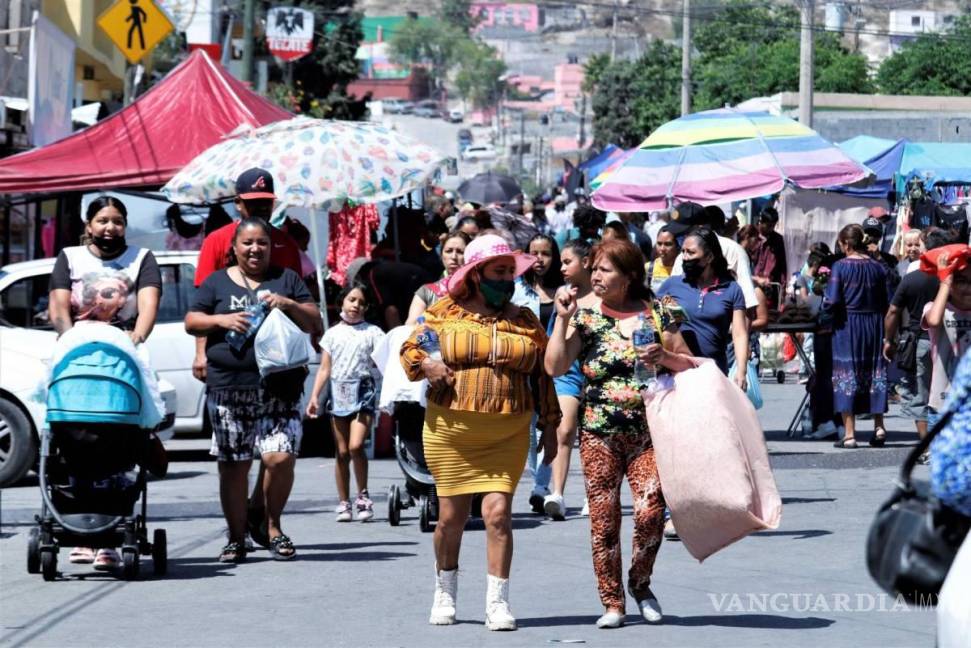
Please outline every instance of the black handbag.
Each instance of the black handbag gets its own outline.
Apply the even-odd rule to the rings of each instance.
[[[925,452],[933,438],[944,428],[953,416],[953,412],[947,412],[928,434],[911,452],[902,466],[894,493],[878,512],[868,534],[866,551],[867,565],[870,575],[882,589],[891,594],[901,596],[909,602],[936,606],[938,595],[957,552],[971,525],[971,519],[942,504],[926,492],[918,492],[911,480],[911,473],[921,454]]]
[[[895,358],[897,367],[901,370],[910,373],[915,372],[917,368],[917,356],[918,334],[912,331],[903,331],[897,339]]]

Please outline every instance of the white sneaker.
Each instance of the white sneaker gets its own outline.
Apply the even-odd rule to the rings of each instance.
[[[516,618],[512,615],[509,605],[509,580],[487,575],[488,587],[487,592],[486,619],[485,624],[488,629],[494,631],[513,631],[517,629]]]
[[[622,613],[613,611],[609,611],[602,615],[596,622],[596,627],[600,629],[612,629],[622,627],[625,622],[625,615]]]
[[[352,520],[351,502],[347,501],[341,501],[335,510],[337,513],[336,522],[348,522]]]
[[[589,517],[590,514],[589,509],[589,503],[588,498],[585,497],[583,506],[580,513],[581,517]]]
[[[456,617],[457,579],[458,568],[446,571],[436,571],[436,585],[429,623],[433,625],[450,625],[455,623]]]
[[[563,495],[556,493],[545,496],[544,503],[544,510],[546,515],[555,521],[564,521],[566,508]]]
[[[358,497],[355,503],[355,507],[357,511],[357,519],[363,522],[371,520],[374,516],[373,509],[373,503],[366,491],[363,491]]]
[[[663,618],[661,607],[656,597],[648,587],[646,598],[637,601],[641,614],[645,621],[650,624],[660,624]]]
[[[544,514],[544,505],[546,497],[550,495],[549,488],[536,486],[532,491],[529,499],[529,503],[534,513],[540,514],[540,515]]]

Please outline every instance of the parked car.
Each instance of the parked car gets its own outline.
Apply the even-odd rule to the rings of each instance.
[[[415,104],[413,102],[403,101],[400,107],[400,114],[413,114],[415,108]]]
[[[383,110],[389,114],[401,114],[406,103],[403,99],[392,98],[382,100]]]
[[[448,111],[446,119],[451,123],[462,123],[464,119],[464,111],[457,109],[453,109]]]
[[[441,108],[437,101],[431,100],[424,100],[415,104],[413,115],[425,118],[435,118],[441,116]]]
[[[496,158],[497,154],[494,147],[488,144],[475,144],[467,147],[464,151],[462,155],[464,159],[469,161],[474,160],[487,160]]]
[[[43,405],[33,403],[29,397],[46,373],[56,335],[47,320],[48,284],[55,260],[50,258],[13,264],[0,268],[0,410],[0,486],[15,481],[34,465],[38,436],[45,414]],[[198,252],[154,252],[159,264],[163,287],[155,328],[146,342],[153,368],[159,376],[167,409],[175,414],[167,422],[165,434],[200,431],[203,427],[205,385],[193,377],[191,367],[195,352],[195,339],[184,330],[184,318],[194,293],[194,279]],[[315,358],[305,385],[305,398],[310,393],[318,362]]]

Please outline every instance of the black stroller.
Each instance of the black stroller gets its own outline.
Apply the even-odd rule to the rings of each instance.
[[[388,518],[390,526],[399,526],[401,517],[401,510],[410,508],[417,505],[419,510],[419,528],[424,532],[432,532],[439,515],[439,508],[434,479],[426,465],[422,437],[422,430],[425,410],[420,404],[412,402],[397,402],[395,408],[396,430],[394,436],[394,448],[397,461],[405,477],[405,492],[396,484],[390,485],[388,495]],[[481,517],[481,496],[475,495],[472,500],[471,517]]]
[[[44,580],[51,581],[57,577],[57,553],[62,546],[102,548],[121,547],[123,577],[128,581],[139,577],[139,555],[152,555],[154,574],[161,575],[167,572],[167,543],[165,529],[156,529],[150,544],[146,524],[147,495],[145,465],[150,455],[152,431],[139,427],[142,399],[142,374],[135,360],[119,348],[106,343],[88,342],[68,352],[53,370],[47,397],[47,428],[42,432],[39,475],[43,506],[36,525],[29,530],[27,563],[28,573],[42,573]],[[140,513],[133,512],[140,497]]]

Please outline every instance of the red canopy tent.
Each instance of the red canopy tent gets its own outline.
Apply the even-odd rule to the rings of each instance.
[[[204,51],[198,49],[150,90],[123,109],[100,122],[49,145],[0,160],[0,194],[23,193],[42,193],[162,185],[197,155],[243,124],[258,126],[293,117],[290,113],[251,91],[210,59]]]

